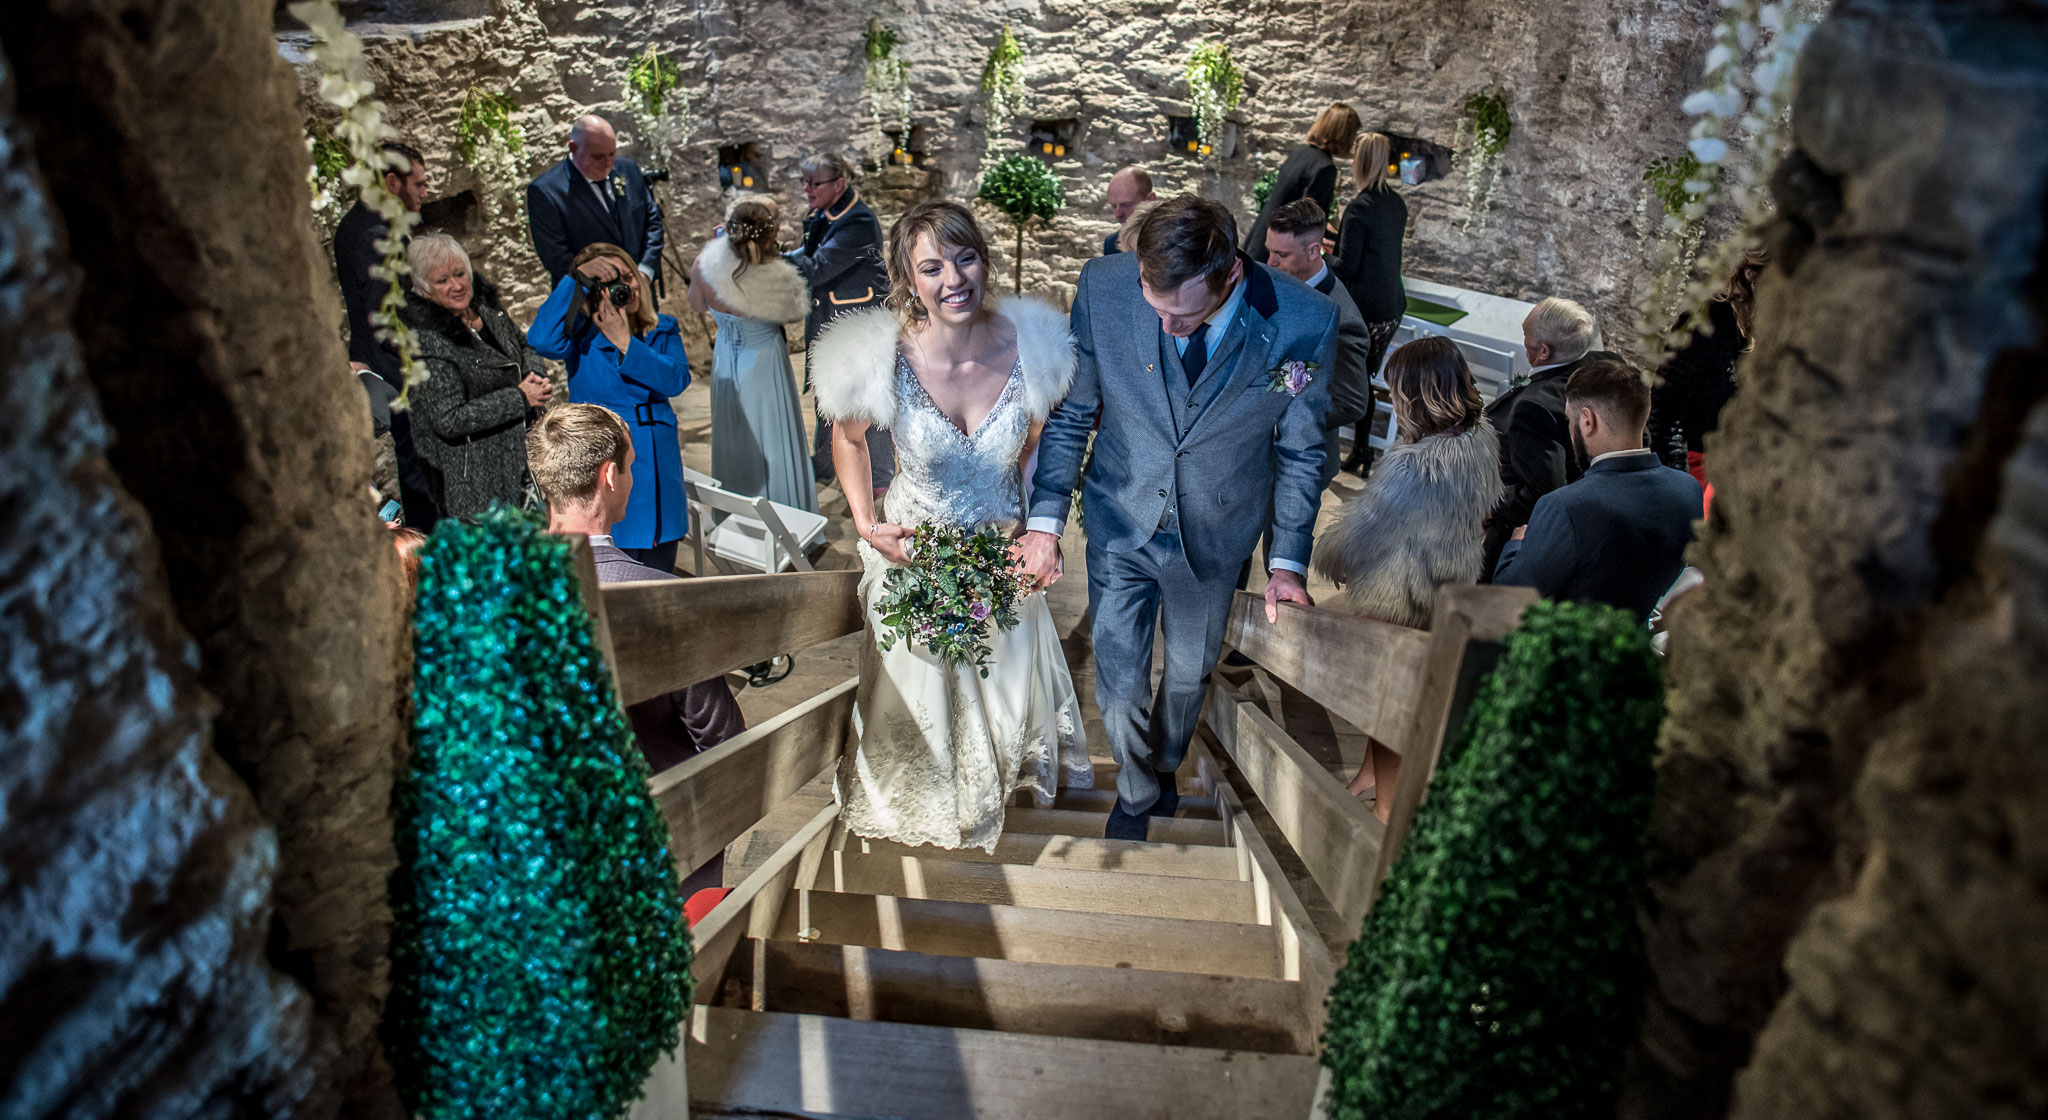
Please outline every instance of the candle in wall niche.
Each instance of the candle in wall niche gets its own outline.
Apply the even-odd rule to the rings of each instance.
[[[754,179],[750,176],[742,176],[742,186],[746,188],[752,188],[754,185]]]
[[[1196,151],[1198,148],[1198,142],[1190,140],[1187,144],[1187,150],[1192,151]]]
[[[1053,153],[1055,156],[1062,157],[1067,153],[1064,145],[1055,145],[1053,148]]]

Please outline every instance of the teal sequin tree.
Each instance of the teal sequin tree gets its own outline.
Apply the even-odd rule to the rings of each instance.
[[[392,1055],[405,1099],[416,1117],[509,1120],[617,1117],[637,1098],[652,1063],[675,1048],[691,996],[691,949],[666,827],[647,791],[648,771],[619,706],[581,597],[569,539],[550,535],[532,516],[503,510],[472,524],[444,521],[423,553],[415,618],[413,750],[396,794],[399,871],[394,877]]]
[[[1401,854],[1331,990],[1322,1061],[1333,1071],[1328,1115],[1343,1120],[1414,1120],[1473,1117],[1504,1120],[1613,1115],[1615,1086],[1635,1013],[1640,955],[1634,917],[1645,874],[1644,836],[1654,783],[1652,759],[1663,706],[1660,670],[1641,620],[1609,607],[1542,603],[1532,606],[1472,705],[1456,755],[1438,772]]]

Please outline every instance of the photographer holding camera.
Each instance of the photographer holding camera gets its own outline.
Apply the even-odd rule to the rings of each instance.
[[[605,405],[628,423],[634,447],[631,490],[624,517],[612,529],[614,544],[638,562],[665,572],[673,571],[679,541],[689,533],[676,420],[669,401],[690,383],[689,367],[675,318],[654,312],[646,275],[619,245],[598,242],[576,254],[567,271],[536,314],[526,340],[541,355],[566,362],[571,402]]]

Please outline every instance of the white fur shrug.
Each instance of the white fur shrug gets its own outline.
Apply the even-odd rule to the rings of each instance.
[[[727,238],[714,238],[703,247],[697,262],[698,270],[720,303],[737,315],[779,323],[802,320],[809,314],[811,301],[808,286],[796,266],[780,256],[774,256],[748,268],[743,275],[735,276],[739,260]]]
[[[895,367],[900,326],[894,314],[884,309],[871,308],[839,316],[826,327],[811,350],[809,375],[815,386],[819,414],[829,420],[862,419],[881,429],[894,428],[897,405]],[[1015,329],[1027,408],[1035,421],[1042,420],[1065,395],[1077,365],[1067,316],[1043,301],[1032,297],[1009,297],[994,305],[994,313],[1007,319]]]

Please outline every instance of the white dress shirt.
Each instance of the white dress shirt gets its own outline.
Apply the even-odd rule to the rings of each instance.
[[[1606,460],[1625,456],[1648,455],[1654,454],[1654,450],[1647,448],[1635,448],[1604,453],[1592,458],[1588,466],[1594,465]]]
[[[1308,286],[1319,290],[1322,283],[1329,275],[1329,270],[1325,261],[1320,266],[1315,275],[1305,282]]]

